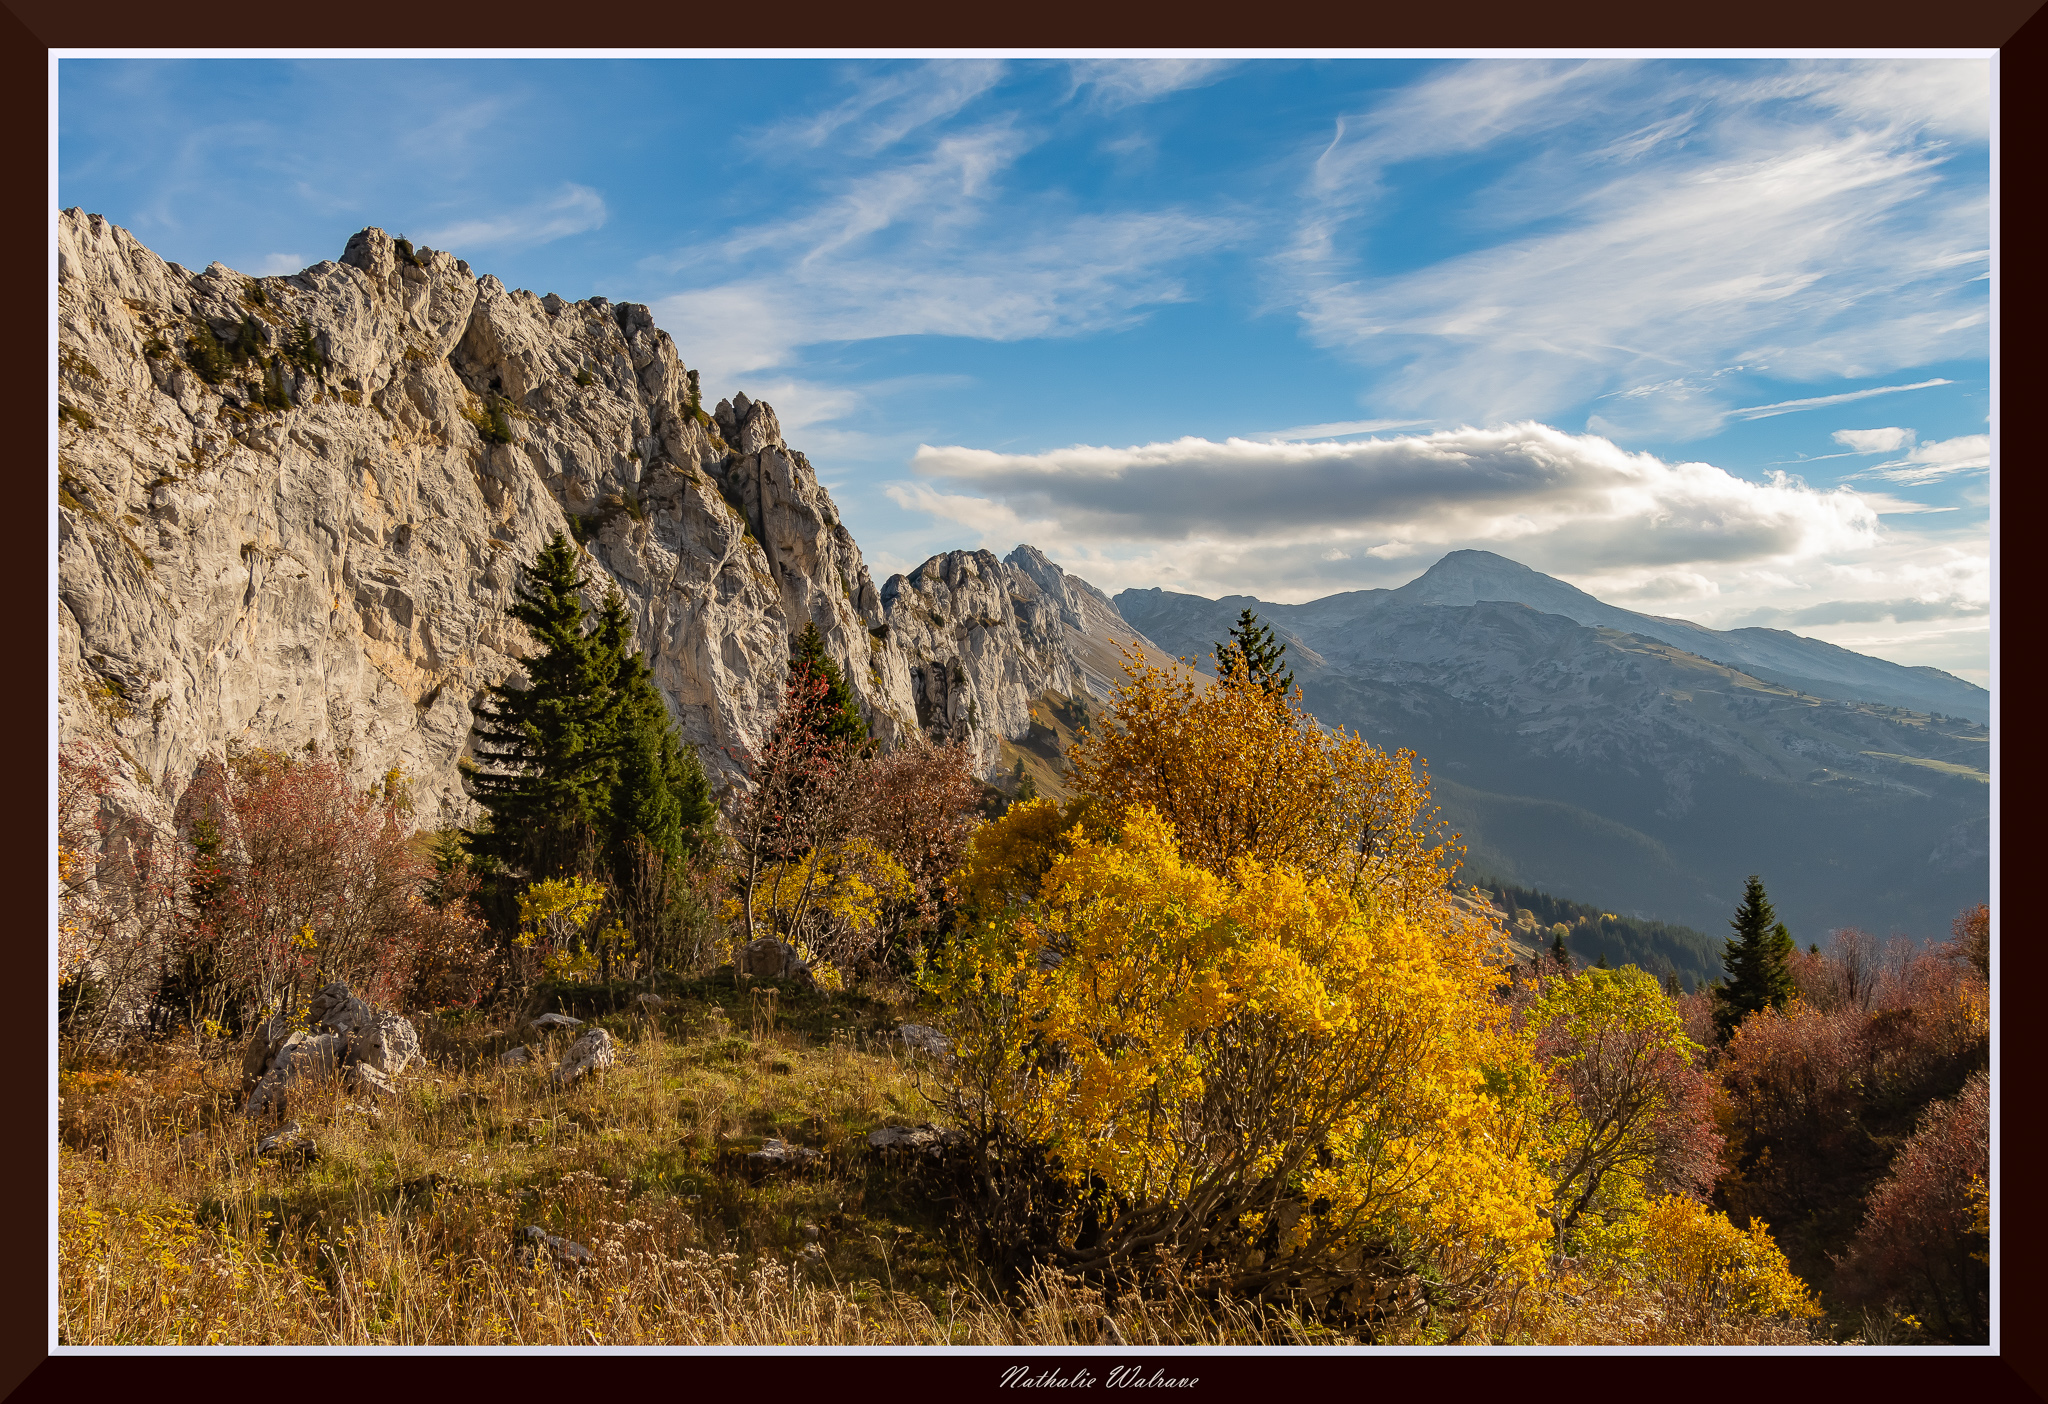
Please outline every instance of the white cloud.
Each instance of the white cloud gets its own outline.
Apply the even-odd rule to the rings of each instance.
[[[1853,490],[1814,490],[1780,474],[1763,483],[1745,481],[1706,463],[1667,463],[1651,455],[1625,452],[1606,440],[1527,423],[1348,443],[1269,443],[1191,438],[1119,449],[1086,445],[1029,455],[921,445],[912,464],[921,477],[948,485],[948,492],[922,482],[891,489],[900,506],[934,513],[993,539],[1033,530],[1046,537],[1103,552],[1171,542],[1190,555],[1269,555],[1319,579],[1341,579],[1316,563],[1328,549],[1383,560],[1385,551],[1495,545],[1534,566],[1575,569],[1796,560],[1867,550],[1878,543],[1877,512]]]
[[[310,264],[298,253],[271,253],[263,256],[254,270],[256,276],[280,276],[298,273]]]
[[[486,217],[466,219],[425,233],[419,242],[465,255],[470,248],[519,247],[540,244],[602,227],[609,215],[602,196],[590,187],[566,182],[555,195],[536,201],[520,209]]]
[[[1832,436],[1835,442],[1842,445],[1854,454],[1869,454],[1893,452],[1915,441],[1916,432],[1911,428],[1887,427],[1862,430],[1848,429],[1835,431]]]
[[[1476,60],[1390,96],[1372,113],[1344,118],[1310,170],[1295,235],[1272,261],[1278,301],[1295,306],[1313,340],[1389,371],[1374,392],[1386,409],[1488,422],[1560,412],[1609,391],[1640,393],[1605,403],[1593,427],[1634,436],[1691,437],[1715,431],[1733,407],[1731,388],[1706,373],[1738,361],[1782,379],[1863,378],[1985,350],[1983,288],[1970,282],[1984,261],[1989,209],[1982,183],[1952,165],[1989,101],[1985,64],[1830,62],[1688,70],[1604,60],[1573,63]],[[1376,221],[1406,203],[1379,197],[1409,160],[1477,153],[1508,159],[1508,173],[1445,216],[1461,227],[1528,230],[1400,273],[1375,272]],[[1790,404],[1750,407],[1753,418],[1806,406]]]
[[[1150,102],[1174,92],[1208,85],[1220,80],[1239,64],[1236,59],[1172,58],[1110,59],[1076,60],[1071,65],[1076,89],[1088,88],[1094,105],[1110,110]]]
[[[1991,449],[1989,435],[1969,435],[1918,445],[1903,458],[1879,464],[1850,476],[1872,477],[1906,486],[1925,486],[1960,474],[1988,470],[1991,465]]]
[[[726,276],[654,302],[656,317],[682,344],[702,347],[706,372],[724,378],[785,363],[801,345],[904,335],[949,335],[1001,341],[1109,330],[1138,321],[1147,308],[1187,296],[1173,266],[1239,238],[1241,228],[1231,220],[1179,209],[1077,215],[1052,202],[1020,209],[1001,202],[998,177],[1032,144],[1030,136],[1004,124],[942,138],[926,156],[855,179],[835,198],[794,219],[743,230],[716,250],[696,251],[670,262],[670,270]]]

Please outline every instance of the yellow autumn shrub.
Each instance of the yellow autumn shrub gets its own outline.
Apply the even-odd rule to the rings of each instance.
[[[1333,877],[1239,855],[1225,878],[1180,853],[1174,829],[1148,805],[1122,810],[1110,839],[1076,827],[1048,843],[1045,808],[1027,809],[974,848],[967,890],[1000,890],[1050,852],[1035,897],[1014,899],[961,934],[926,979],[949,1008],[956,1045],[954,1113],[984,1138],[1004,1133],[1045,1149],[1071,1187],[1095,1189],[1094,1212],[1109,1222],[1088,1247],[1058,1247],[1070,1261],[1099,1261],[1171,1241],[1243,1289],[1301,1282],[1307,1274],[1356,1271],[1372,1256],[1456,1258],[1468,1284],[1540,1265],[1549,1235],[1542,1182],[1501,1119],[1510,1112],[1488,1087],[1487,1069],[1522,1055],[1493,991],[1500,978],[1475,934],[1373,908]]]
[[[1203,690],[1190,673],[1161,671],[1126,650],[1126,683],[1115,691],[1105,725],[1092,727],[1070,753],[1077,788],[1109,815],[1148,805],[1172,824],[1185,859],[1223,876],[1240,857],[1295,868],[1339,882],[1359,897],[1411,918],[1441,904],[1461,847],[1442,829],[1419,759],[1407,750],[1389,754],[1342,728],[1327,730],[1301,708],[1301,692],[1271,692],[1238,668]]]

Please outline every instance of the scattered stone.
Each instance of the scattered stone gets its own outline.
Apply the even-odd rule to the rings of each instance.
[[[585,1246],[562,1237],[548,1234],[541,1226],[529,1225],[524,1231],[529,1243],[521,1250],[520,1259],[523,1265],[532,1265],[543,1251],[562,1265],[578,1269],[592,1261],[592,1251]]]
[[[739,974],[761,979],[790,979],[809,984],[812,973],[792,945],[775,937],[762,937],[748,943],[737,952],[734,964]]]
[[[524,1045],[520,1045],[509,1049],[500,1055],[500,1063],[507,1066],[529,1064],[532,1060],[532,1050]]]
[[[898,1034],[910,1048],[940,1056],[949,1056],[952,1048],[952,1042],[937,1029],[919,1024],[905,1023],[899,1027]]]
[[[642,1010],[650,1012],[661,1009],[667,1003],[662,997],[649,993],[643,993],[636,996],[634,1001]]]
[[[790,1143],[775,1137],[769,1137],[759,1150],[749,1153],[746,1158],[750,1166],[757,1169],[801,1168],[811,1165],[821,1159],[821,1153],[815,1149]]]
[[[558,1013],[549,1012],[531,1020],[529,1027],[538,1030],[547,1031],[559,1028],[564,1029],[578,1028],[583,1026],[584,1021]]]
[[[914,1126],[892,1126],[880,1128],[869,1135],[866,1142],[871,1149],[884,1152],[905,1151],[920,1153],[934,1153],[960,1143],[965,1139],[961,1132],[951,1129],[941,1129],[927,1123]]]
[[[317,1148],[311,1136],[303,1132],[298,1122],[293,1121],[258,1143],[258,1157],[277,1157],[280,1161],[306,1163],[318,1159]]]
[[[617,1044],[608,1031],[600,1027],[589,1030],[569,1046],[552,1075],[556,1086],[568,1086],[593,1070],[608,1068],[617,1062]]]
[[[800,1233],[807,1242],[816,1243],[821,1236],[821,1229],[816,1223],[807,1223],[800,1225]]]

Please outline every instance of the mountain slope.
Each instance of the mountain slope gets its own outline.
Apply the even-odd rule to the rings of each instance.
[[[1295,607],[1127,590],[1115,601],[1124,615],[1167,648],[1198,657],[1246,605],[1315,652],[1293,664],[1308,706],[1323,722],[1359,729],[1380,745],[1409,747],[1428,759],[1445,812],[1466,835],[1474,864],[1507,880],[1605,904],[1609,909],[1715,929],[1739,898],[1745,874],[1762,871],[1781,913],[1812,940],[1834,925],[1936,931],[1963,904],[1982,900],[1988,884],[1987,730],[1875,702],[1834,702],[1711,660],[1645,634],[1483,598],[1500,585],[1595,616],[1586,595],[1486,553],[1458,553],[1466,558],[1394,591],[1359,592]]]

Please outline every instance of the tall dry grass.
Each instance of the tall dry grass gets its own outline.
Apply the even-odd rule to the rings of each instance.
[[[749,1039],[702,1007],[650,1019],[606,1019],[627,1050],[621,1066],[574,1089],[554,1089],[537,1068],[502,1067],[503,1032],[435,1030],[437,1059],[406,1078],[395,1101],[372,1109],[333,1086],[297,1093],[289,1114],[314,1136],[319,1158],[302,1165],[257,1156],[258,1129],[239,1117],[231,1057],[162,1049],[125,1067],[66,1073],[60,1098],[59,1337],[65,1344],[533,1345],[1068,1345],[1102,1341],[1105,1315],[1132,1346],[1345,1340],[1291,1316],[1165,1284],[1143,1300],[1125,1294],[1109,1310],[1098,1290],[1045,1271],[1006,1296],[952,1256],[930,1213],[857,1149],[874,1125],[927,1117],[911,1055],[878,1035],[888,1013],[842,1001],[811,1030],[754,1028]],[[743,1152],[770,1133],[826,1149],[823,1169],[807,1175],[750,1175]],[[580,1267],[533,1248],[529,1224],[590,1249]]]

